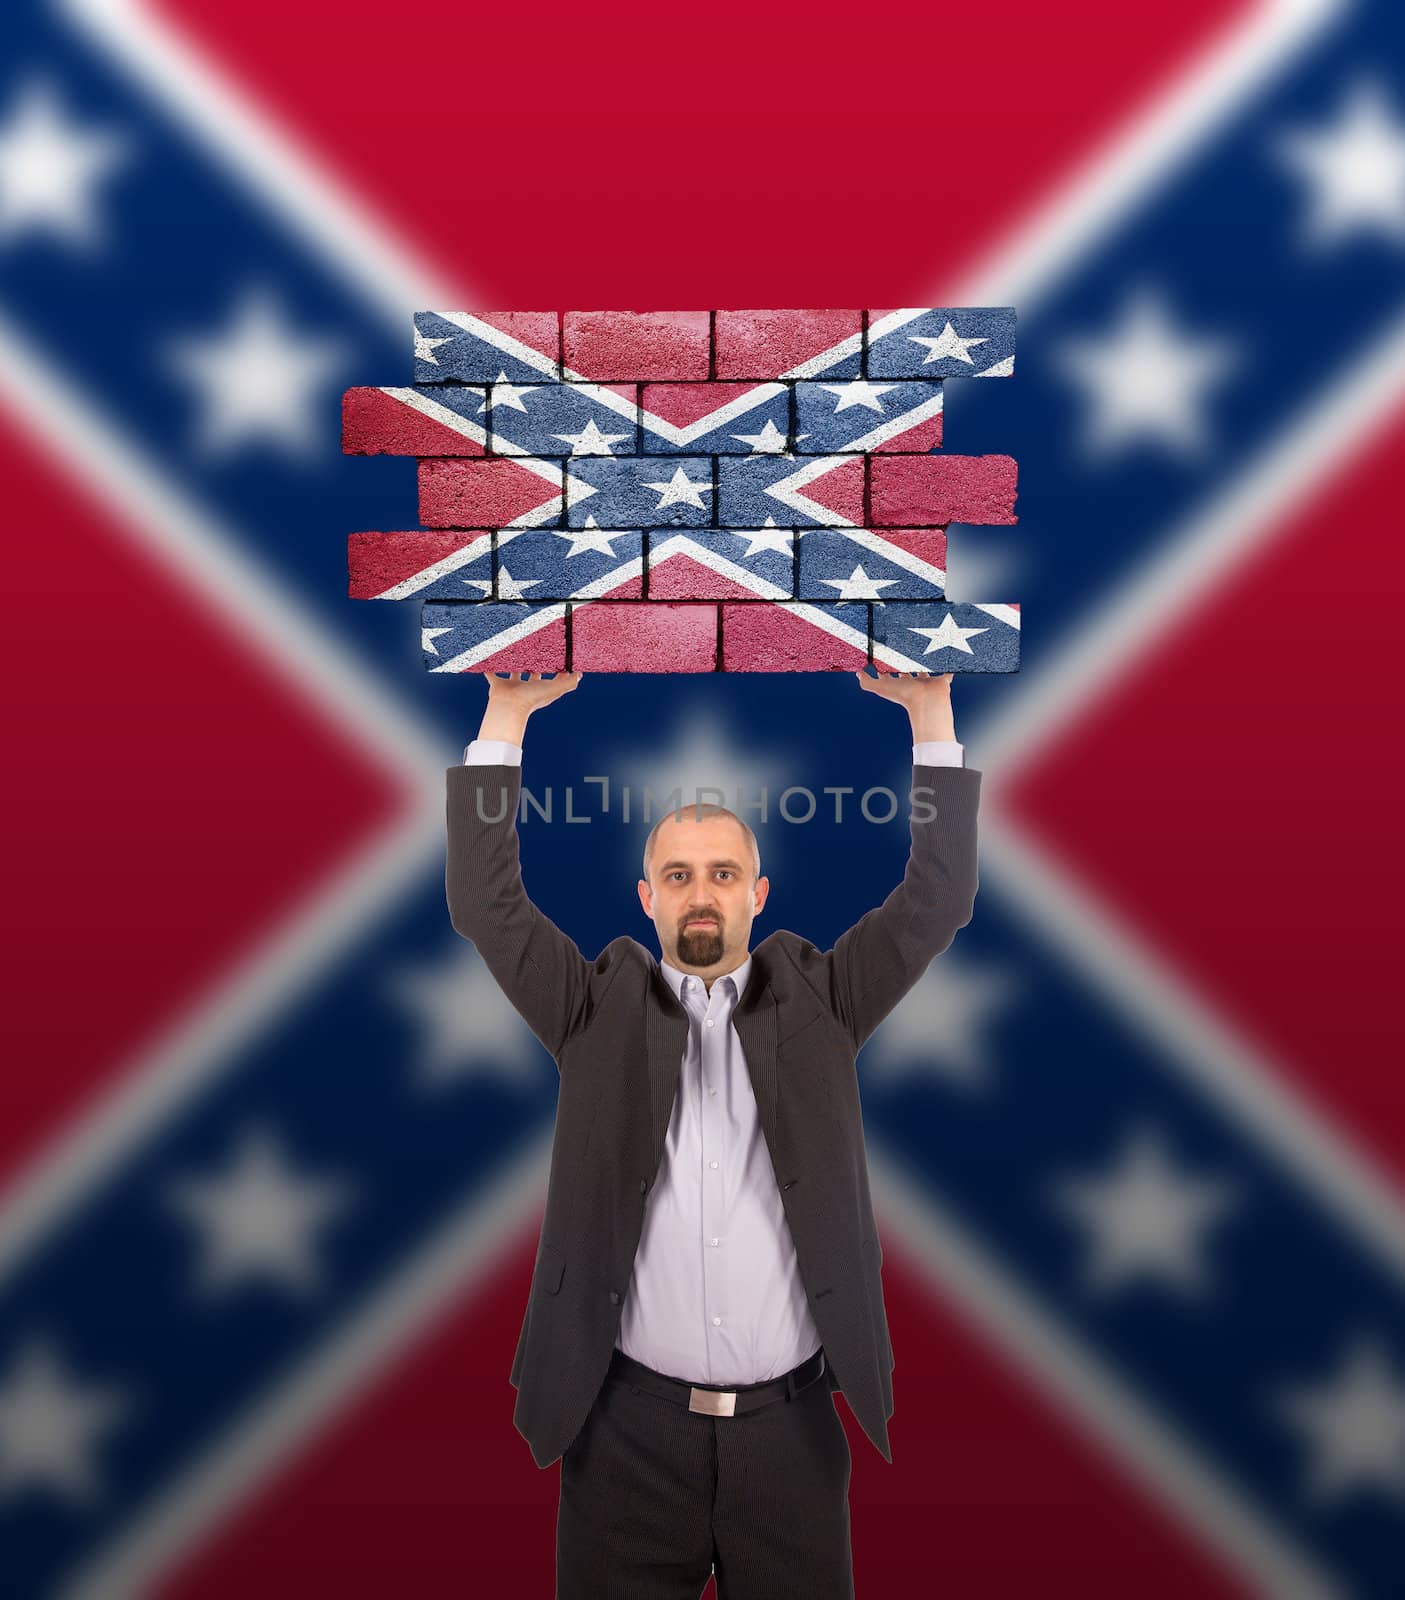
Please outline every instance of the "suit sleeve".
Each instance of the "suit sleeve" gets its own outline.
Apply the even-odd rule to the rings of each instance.
[[[516,822],[521,790],[521,767],[512,763],[474,763],[447,768],[447,830],[446,893],[452,926],[463,937],[470,940],[509,1000],[554,1059],[580,1021],[586,1006],[590,968],[577,945],[529,899],[522,880]]]
[[[903,878],[883,902],[846,931],[828,954],[832,1004],[858,1049],[920,978],[933,959],[950,945],[957,931],[972,919],[977,886],[977,819],[981,772],[963,766],[918,764],[913,767],[909,855]]]

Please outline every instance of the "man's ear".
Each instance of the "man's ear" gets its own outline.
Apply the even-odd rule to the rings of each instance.
[[[647,880],[640,878],[637,887],[641,904],[646,916],[652,920],[652,909],[651,905],[652,891]]]
[[[769,879],[763,875],[757,879],[755,887],[754,915],[759,915],[765,904],[769,891]]]

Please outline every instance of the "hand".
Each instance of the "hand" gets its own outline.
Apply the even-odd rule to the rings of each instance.
[[[522,712],[526,714],[559,698],[577,687],[583,676],[581,672],[557,672],[551,679],[539,672],[530,672],[520,675],[514,671],[505,677],[486,671],[483,675],[489,686],[489,703]]]
[[[879,668],[880,675],[874,679],[861,670],[854,675],[864,690],[906,707],[910,716],[915,742],[935,739],[955,740],[954,719],[950,698],[952,672],[936,675],[918,672],[889,675]]]
[[[478,738],[503,740],[518,744],[522,743],[527,722],[532,712],[576,688],[584,674],[559,672],[549,679],[537,671],[520,675],[514,672],[502,677],[489,671],[483,674],[488,684],[488,701],[478,733]]]

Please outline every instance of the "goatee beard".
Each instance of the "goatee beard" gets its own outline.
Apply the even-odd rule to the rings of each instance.
[[[723,954],[723,940],[720,928],[715,927],[686,929],[679,934],[678,947],[680,959],[688,965],[706,967],[715,964]]]

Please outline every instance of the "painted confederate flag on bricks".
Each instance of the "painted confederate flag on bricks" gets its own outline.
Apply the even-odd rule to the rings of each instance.
[[[964,456],[943,453],[943,385],[949,378],[1013,375],[1015,314],[1011,308],[796,310],[688,312],[422,312],[416,315],[413,385],[348,389],[343,398],[343,451],[418,457],[420,531],[352,533],[348,546],[351,597],[420,601],[423,660],[430,672],[556,670],[706,672],[857,670],[1009,672],[1019,668],[1019,605],[946,600],[947,526],[1015,523],[1016,463],[1006,455]]]

